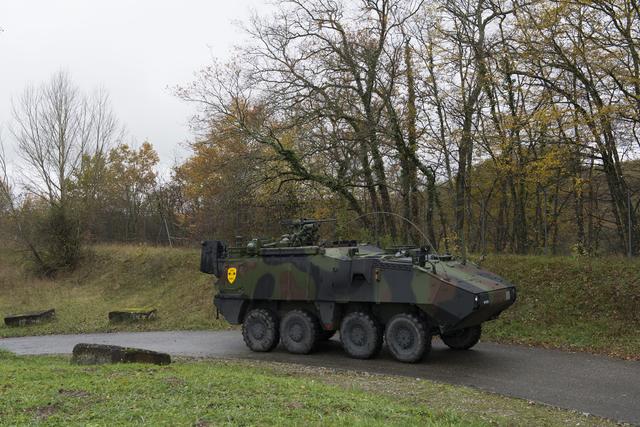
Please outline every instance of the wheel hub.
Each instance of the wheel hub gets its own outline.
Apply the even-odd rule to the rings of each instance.
[[[298,323],[294,323],[289,329],[289,336],[293,341],[298,342],[302,341],[304,337],[304,330],[302,326]]]
[[[414,337],[412,331],[405,327],[399,327],[396,334],[396,341],[401,348],[407,350],[405,349],[411,348],[414,344]]]
[[[264,338],[266,334],[266,327],[263,323],[259,322],[256,322],[251,325],[251,329],[250,329],[252,337],[257,340],[260,340]]]
[[[349,333],[352,343],[358,346],[364,346],[366,343],[366,334],[364,328],[360,325],[355,325],[350,329],[350,333]]]

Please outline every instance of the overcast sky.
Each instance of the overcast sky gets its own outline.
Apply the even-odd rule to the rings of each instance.
[[[19,95],[27,84],[40,84],[61,68],[69,71],[74,82],[87,91],[102,86],[109,92],[115,113],[137,143],[148,140],[155,146],[160,155],[163,168],[171,167],[176,157],[185,158],[185,150],[179,146],[191,138],[187,122],[193,108],[175,98],[167,87],[190,82],[195,71],[210,63],[212,57],[227,58],[231,47],[241,41],[243,36],[235,23],[248,19],[252,11],[265,12],[264,0],[174,0],[106,0],[98,1],[76,0],[0,0],[0,52],[0,121],[6,146],[13,144],[9,129],[11,118],[11,98]]]

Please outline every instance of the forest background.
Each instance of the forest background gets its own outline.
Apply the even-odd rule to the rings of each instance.
[[[335,237],[380,241],[384,244],[430,244],[437,250],[464,256],[468,253],[569,254],[588,256],[607,254],[640,254],[640,7],[635,0],[541,0],[537,1],[469,0],[404,1],[400,0],[306,1],[279,1],[272,16],[253,18],[242,27],[247,39],[226,63],[214,62],[197,73],[192,83],[172,88],[176,96],[197,106],[189,157],[168,171],[158,171],[159,158],[151,142],[129,143],[104,90],[86,94],[75,86],[68,72],[59,72],[41,86],[29,87],[13,103],[13,118],[2,134],[4,144],[13,144],[21,160],[10,166],[0,149],[0,231],[3,239],[25,247],[38,269],[47,274],[76,264],[84,244],[96,242],[137,242],[167,245],[191,245],[210,237],[234,242],[282,234],[280,220],[304,217],[336,219]]]

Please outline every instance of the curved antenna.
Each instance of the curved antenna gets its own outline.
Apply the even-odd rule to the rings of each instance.
[[[415,228],[425,240],[433,252],[435,254],[435,248],[429,239],[425,234],[415,223],[411,221],[407,218],[403,216],[393,212],[383,211],[374,211],[376,212],[371,212],[363,214],[352,220],[347,222],[345,225],[352,223],[357,221],[364,217],[372,215],[384,214],[394,216],[399,218],[403,220]]]

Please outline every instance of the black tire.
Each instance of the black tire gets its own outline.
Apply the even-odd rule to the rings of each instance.
[[[456,350],[468,350],[479,342],[481,335],[481,325],[469,327],[446,335],[441,335],[442,340],[449,348]]]
[[[372,315],[362,312],[352,312],[342,319],[340,327],[340,337],[344,350],[350,357],[360,359],[368,359],[374,357],[379,353],[383,343],[382,328],[377,320]]]
[[[320,330],[318,337],[318,341],[328,341],[335,335],[337,331],[335,330]]]
[[[391,353],[396,360],[407,363],[414,363],[420,361],[431,350],[431,336],[427,327],[426,323],[417,316],[407,313],[402,313],[394,316],[387,324],[385,334],[385,341]]]
[[[272,350],[278,345],[280,338],[278,323],[278,319],[274,313],[266,309],[252,309],[247,313],[242,326],[242,333],[244,341],[251,350],[257,352],[268,352]]]
[[[320,329],[319,323],[313,315],[307,312],[300,310],[291,310],[283,318],[280,325],[280,332],[282,343],[289,352],[297,354],[308,354],[313,350],[316,344]]]

